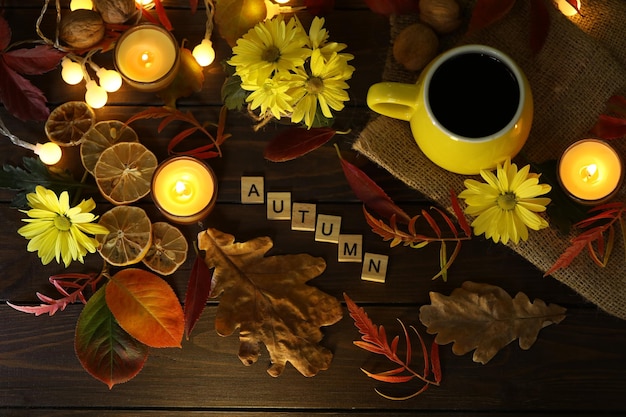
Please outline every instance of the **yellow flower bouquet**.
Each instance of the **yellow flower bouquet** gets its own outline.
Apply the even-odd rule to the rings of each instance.
[[[288,118],[291,122],[304,124],[307,128],[328,126],[332,124],[333,112],[342,110],[345,102],[349,100],[347,80],[351,78],[354,68],[347,63],[353,59],[352,55],[342,52],[346,48],[345,44],[328,41],[329,33],[323,28],[324,18],[315,17],[311,24],[308,34],[296,16],[286,21],[281,15],[257,24],[239,39],[233,49],[233,55],[226,63],[229,76],[222,90],[223,101],[229,109],[241,109],[246,105],[257,121],[256,129],[275,119]]]

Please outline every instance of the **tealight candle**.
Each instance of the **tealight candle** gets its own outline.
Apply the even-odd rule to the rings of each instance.
[[[152,24],[142,24],[131,27],[118,39],[114,54],[115,66],[124,79],[133,87],[146,91],[155,91],[165,88],[173,81],[176,76],[179,63],[179,49],[176,40],[171,33],[159,26]]]
[[[568,147],[560,158],[558,169],[559,180],[564,189],[575,199],[584,204],[598,204],[611,198],[619,189],[623,175],[623,167],[619,156],[613,148],[604,142],[596,139],[586,139],[577,142]]]
[[[183,224],[190,224],[201,220],[208,215],[215,203],[217,194],[217,182],[214,173],[210,167],[198,159],[187,156],[180,156],[168,159],[159,165],[153,176],[152,185],[152,198],[156,205],[166,218],[176,223]]]

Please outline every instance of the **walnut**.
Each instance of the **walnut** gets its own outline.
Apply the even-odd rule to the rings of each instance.
[[[66,14],[61,18],[59,30],[59,36],[62,41],[73,48],[84,49],[88,48],[98,43],[103,39],[105,32],[105,25],[100,14],[92,10],[81,9],[77,9]]]
[[[444,34],[449,33],[457,29],[461,25],[460,12],[460,7],[456,0],[420,0],[419,5],[420,20],[433,28],[437,33]]]
[[[135,0],[94,0],[95,9],[101,14],[103,19],[106,23],[117,24],[123,24],[136,14],[137,10],[135,4]]]
[[[404,28],[396,37],[393,46],[393,55],[396,60],[408,70],[412,71],[416,71],[420,70],[424,67],[436,56],[439,46],[439,39],[433,30],[427,25],[420,23],[415,23]]]

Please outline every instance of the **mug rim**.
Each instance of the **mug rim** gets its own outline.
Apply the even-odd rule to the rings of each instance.
[[[512,129],[521,117],[524,107],[526,101],[525,80],[520,68],[513,59],[503,52],[495,48],[486,45],[478,44],[469,44],[453,48],[443,53],[433,61],[425,76],[423,83],[424,93],[425,97],[424,104],[429,117],[437,127],[439,129],[446,133],[447,136],[455,140],[466,142],[477,143],[487,142],[495,139],[499,137],[504,133]],[[472,138],[460,135],[451,131],[440,123],[432,111],[429,100],[427,99],[432,78],[438,68],[451,57],[460,55],[466,53],[480,53],[492,56],[505,64],[514,75],[516,79],[519,92],[519,99],[516,111],[509,122],[501,129],[489,135],[476,138]]]

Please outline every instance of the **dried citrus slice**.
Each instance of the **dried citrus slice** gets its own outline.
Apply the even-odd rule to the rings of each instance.
[[[153,271],[163,275],[169,275],[176,271],[185,261],[187,256],[188,246],[186,239],[179,229],[165,222],[157,222],[152,225],[152,243],[147,253],[142,262]]]
[[[113,145],[102,152],[96,163],[93,174],[100,192],[106,199],[115,204],[126,204],[134,202],[145,196],[150,192],[151,180],[158,163],[156,156],[142,144],[137,142],[121,142]]]
[[[92,108],[84,102],[78,101],[71,101],[63,104],[54,109],[50,114],[45,124],[44,129],[49,140],[61,146],[73,146],[81,143],[83,136],[95,123],[95,114]]]
[[[137,263],[142,260],[150,248],[152,236],[151,229],[151,223],[145,211],[139,207],[129,206],[117,206],[106,212],[100,217],[99,224],[104,226],[109,230],[109,234],[103,235],[96,235],[96,239],[99,244],[98,251],[105,261],[115,266],[123,266]]]
[[[117,120],[112,120],[108,121],[101,121],[92,126],[84,135],[80,150],[81,160],[86,170],[93,174],[96,162],[103,151],[118,142],[138,142],[138,137],[136,133],[132,128]]]

